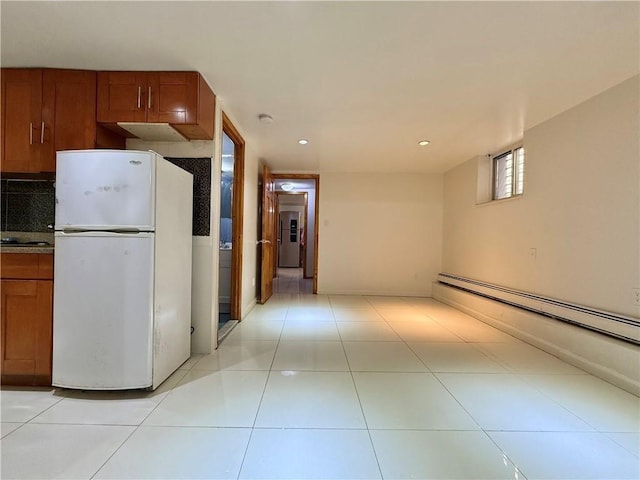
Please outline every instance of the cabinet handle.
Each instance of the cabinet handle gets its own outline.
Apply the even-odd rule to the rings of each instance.
[[[138,109],[142,108],[141,107],[141,86],[138,86],[137,106]]]
[[[30,122],[29,129],[29,144],[32,145],[33,145],[33,124],[34,123]]]
[[[150,110],[152,106],[151,95],[151,87],[149,87],[148,90],[148,109]]]
[[[41,129],[40,142],[42,144],[44,144],[44,138],[45,126],[45,122],[43,121],[41,125]]]

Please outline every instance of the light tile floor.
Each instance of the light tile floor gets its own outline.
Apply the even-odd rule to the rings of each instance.
[[[154,392],[76,392],[71,390],[7,388],[2,391],[1,479],[410,479],[640,479],[640,399],[487,325],[430,299],[310,295],[310,282],[298,280],[296,270],[282,272],[275,284],[277,293],[266,305],[256,307],[225,339],[218,350],[209,356],[195,355]]]

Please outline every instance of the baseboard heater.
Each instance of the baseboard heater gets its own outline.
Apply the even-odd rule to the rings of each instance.
[[[591,308],[500,286],[480,281],[444,273],[440,273],[438,277],[439,282],[446,285],[507,304],[521,308],[559,320],[640,345],[640,319]]]

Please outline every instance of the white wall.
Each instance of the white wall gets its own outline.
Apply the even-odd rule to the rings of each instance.
[[[444,179],[443,271],[618,313],[640,317],[640,308],[634,304],[633,289],[640,286],[640,224],[639,99],[638,77],[635,77],[527,131],[523,135],[526,154],[525,192],[522,198],[476,206],[476,159],[472,159],[447,172]],[[531,255],[531,247],[537,250],[535,260]]]
[[[422,296],[430,296],[432,284],[441,268],[442,214],[442,176],[421,174],[362,174],[322,173],[321,178],[319,220],[319,253],[318,292],[323,293]]]
[[[258,156],[252,148],[249,141],[245,138],[245,165],[244,188],[244,208],[242,286],[241,303],[241,318],[245,317],[256,304],[256,282],[261,281],[256,276],[258,228],[258,175],[260,162]],[[238,124],[233,122],[237,129],[242,133]]]
[[[211,199],[210,236],[193,236],[192,292],[192,324],[194,331],[191,337],[191,352],[196,353],[209,353],[217,347],[217,330],[218,308],[217,300],[218,282],[218,229],[213,227],[219,223],[220,173],[220,148],[216,148],[216,139],[219,145],[219,133],[217,127],[214,141],[168,142],[152,142],[135,139],[127,139],[127,149],[144,150],[153,150],[164,156],[171,157],[212,157]],[[221,115],[216,111],[216,125],[221,125]]]

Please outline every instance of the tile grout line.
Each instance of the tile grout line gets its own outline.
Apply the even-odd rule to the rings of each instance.
[[[180,378],[173,387],[170,388],[169,391],[164,394],[163,397],[145,417],[140,421],[138,425],[131,425],[135,427],[132,431],[124,440],[114,451],[98,468],[90,478],[93,480],[95,477],[126,443],[138,430],[142,425],[142,424],[174,390],[178,386],[180,382],[195,365],[195,364],[189,369],[183,369],[187,371],[180,377]]]
[[[254,432],[256,428],[256,424],[260,411],[269,380],[271,376],[272,370],[280,343],[285,325],[286,325],[286,317],[290,307],[290,303],[288,303],[286,309],[283,323],[276,345],[269,369],[265,381],[262,394],[260,398],[252,426],[249,433],[249,437],[241,460],[236,479],[239,480],[241,475]]]
[[[338,328],[338,333],[345,357],[347,364],[348,369],[352,382],[353,387],[355,392],[366,429],[369,438],[370,444],[376,460],[376,462],[380,476],[380,479],[385,479],[383,474],[378,456],[372,436],[364,410],[360,396],[351,367],[342,336]],[[335,319],[335,312],[333,311],[333,307],[330,308]]]
[[[111,454],[105,460],[97,469],[91,476],[90,479],[93,480],[96,476],[104,467],[115,455],[133,435],[140,427],[138,424],[131,432]]]
[[[469,417],[478,427],[481,432],[491,441],[512,465],[516,468],[515,477],[517,479],[521,478],[516,475],[521,474],[524,478],[526,480],[526,476],[519,469],[515,461],[510,458],[496,443],[493,439],[471,414],[462,404],[457,398],[444,384],[435,372],[433,372],[426,362],[422,360],[405,340],[402,336],[401,338],[406,345],[419,359],[429,371],[432,376],[456,402]],[[462,341],[453,343],[468,343],[465,339],[457,335],[443,325],[435,318],[425,315],[429,319],[435,322],[435,323],[451,333]],[[498,365],[502,365],[500,361]],[[391,328],[394,328],[390,325]]]
[[[27,424],[31,424],[31,422],[52,408],[57,405],[65,399],[68,398],[66,394],[63,390],[62,394],[62,398],[61,398],[57,401],[27,420],[23,422],[22,421],[23,426]],[[59,387],[51,387],[55,389],[54,390],[58,388]],[[20,423],[21,422],[16,422],[16,423]],[[53,392],[52,395],[54,394]]]

